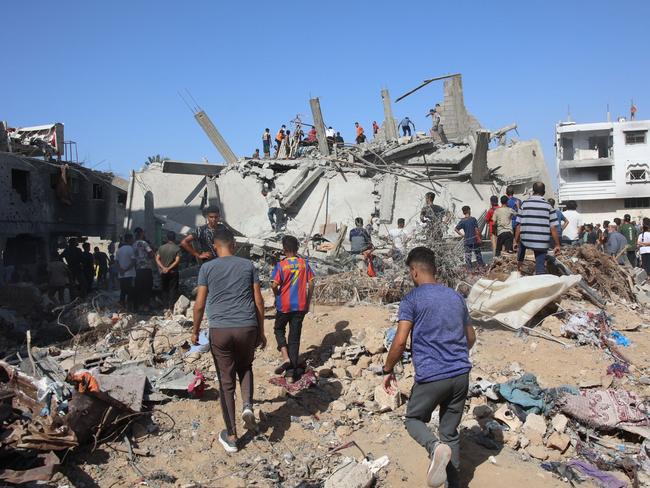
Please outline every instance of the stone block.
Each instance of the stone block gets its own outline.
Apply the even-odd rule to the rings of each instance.
[[[532,457],[536,459],[544,461],[548,458],[548,454],[546,450],[543,446],[531,445],[524,450]]]
[[[565,452],[570,444],[570,437],[566,434],[561,434],[555,431],[547,440],[546,445],[550,448],[555,449],[561,452]]]
[[[540,415],[534,414],[529,414],[526,419],[523,428],[524,433],[528,433],[533,432],[538,434],[543,437],[545,435],[547,428],[546,422],[544,417]]]
[[[551,423],[554,430],[559,433],[564,433],[568,424],[568,419],[565,415],[561,414],[558,414],[553,418]]]
[[[176,315],[184,315],[190,305],[190,300],[186,297],[184,295],[180,295],[176,302],[174,306],[173,314]]]
[[[646,281],[648,277],[648,276],[646,272],[643,268],[634,268],[632,271],[633,278],[636,285],[643,285]]]
[[[374,482],[374,476],[369,469],[369,468],[364,465],[360,464],[355,461],[350,461],[349,463],[337,469],[324,483],[324,488],[370,488]]]
[[[400,407],[402,403],[401,399],[401,395],[398,388],[393,394],[389,394],[385,392],[382,383],[376,386],[374,393],[374,400],[379,406],[381,411],[391,411],[395,410]]]

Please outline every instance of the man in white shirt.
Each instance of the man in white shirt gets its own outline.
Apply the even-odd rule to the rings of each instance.
[[[391,237],[393,246],[393,254],[395,258],[399,258],[405,253],[406,249],[406,244],[408,240],[408,235],[404,228],[405,226],[405,221],[402,217],[397,220],[397,229],[389,229],[389,236]]]
[[[133,235],[129,233],[124,235],[124,241],[118,249],[115,257],[118,269],[118,275],[120,286],[120,304],[124,307],[132,306],[133,300],[133,290],[136,273],[136,262],[134,250],[132,246],[133,240]]]
[[[577,210],[577,203],[574,201],[568,201],[566,204],[566,210],[562,213],[568,222],[567,226],[564,229],[562,235],[562,240],[564,244],[576,245],[580,243],[580,238],[584,231],[584,221],[581,215]]]

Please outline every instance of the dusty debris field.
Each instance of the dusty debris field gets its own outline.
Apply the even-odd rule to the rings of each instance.
[[[376,473],[376,487],[425,486],[426,457],[424,450],[409,437],[403,425],[404,404],[393,411],[379,413],[368,400],[381,379],[371,372],[373,364],[380,365],[385,353],[369,354],[380,350],[383,331],[392,324],[395,308],[375,306],[333,307],[317,306],[305,319],[302,351],[321,375],[319,385],[290,397],[268,382],[277,359],[271,335],[273,321],[267,320],[266,326],[270,347],[257,355],[255,363],[256,400],[261,429],[260,435],[244,434],[244,448],[237,454],[226,454],[215,438],[223,426],[213,373],[209,373],[209,388],[202,399],[185,398],[154,406],[153,423],[135,424],[133,434],[138,452],[149,452],[150,456],[137,456],[133,466],[129,461],[123,443],[102,445],[95,452],[76,453],[56,479],[54,486],[72,485],[89,487],[174,486],[178,487],[319,486],[348,457],[361,461],[365,455],[372,459],[388,456],[389,464]],[[585,384],[603,381],[611,361],[603,351],[592,346],[564,346],[543,338],[517,334],[503,329],[478,327],[478,344],[473,352],[473,378],[480,376],[498,382],[507,381],[523,371],[536,374],[542,387]],[[480,398],[468,399],[462,433],[462,481],[467,487],[519,486],[540,487],[569,486],[565,482],[545,471],[527,449],[514,450],[506,444],[486,447],[477,433],[476,406],[483,403]],[[638,368],[648,368],[650,360],[650,339],[644,327],[625,333],[633,343],[625,351]],[[354,364],[345,358],[329,359],[336,346],[363,344],[370,351]],[[634,312],[618,309],[609,312],[620,316],[619,323],[643,320]],[[569,457],[573,446],[562,454],[548,447],[541,447],[549,461]],[[613,387],[621,386],[643,394],[643,387],[634,386],[625,377],[613,379]],[[408,365],[399,385],[407,395],[412,379]],[[330,450],[353,441],[351,445],[333,454]],[[610,472],[622,480],[629,481],[622,472]],[[581,486],[595,486],[586,481]]]

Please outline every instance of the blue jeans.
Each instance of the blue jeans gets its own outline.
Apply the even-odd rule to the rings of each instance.
[[[464,248],[465,260],[467,268],[471,270],[472,264],[472,253],[474,253],[476,257],[477,265],[482,267],[484,264],[479,244],[474,243],[472,244],[465,244]]]
[[[533,250],[535,257],[535,274],[537,275],[546,274],[545,261],[546,261],[547,251],[546,249],[530,249]],[[517,259],[518,263],[523,262],[527,248],[524,244],[520,242],[519,245]]]

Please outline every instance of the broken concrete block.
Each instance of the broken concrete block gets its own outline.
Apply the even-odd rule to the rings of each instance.
[[[386,393],[384,389],[382,383],[376,386],[374,393],[374,400],[379,406],[381,411],[392,411],[397,409],[402,403],[401,399],[401,395],[398,389],[392,394]]]
[[[532,457],[539,460],[545,460],[548,458],[548,454],[546,450],[543,446],[535,445],[531,445],[524,450]]]
[[[175,315],[184,315],[190,305],[190,300],[186,297],[184,295],[180,295],[176,302],[174,306],[173,313]]]
[[[533,432],[538,434],[543,437],[545,435],[547,428],[546,422],[544,417],[540,415],[534,414],[529,414],[526,418],[526,420],[523,427],[523,431],[528,434],[528,433]]]
[[[355,461],[351,461],[339,468],[325,481],[324,488],[370,488],[374,482],[374,476],[369,469],[369,468],[364,465],[360,464]]]
[[[333,411],[341,412],[346,410],[347,406],[345,402],[338,400],[331,402],[330,406]]]
[[[643,268],[634,268],[632,271],[633,278],[636,285],[643,285],[646,281],[648,277],[647,273],[646,272]]]
[[[547,447],[558,450],[558,451],[563,452],[567,449],[570,443],[570,437],[566,434],[562,434],[558,432],[554,432],[547,440]]]
[[[564,433],[568,424],[568,419],[565,415],[561,414],[556,414],[558,415],[554,416],[551,423],[554,430],[559,433]]]
[[[562,331],[561,329],[564,324],[557,316],[553,315],[549,316],[542,322],[541,327],[547,330],[555,337],[562,337]]]

